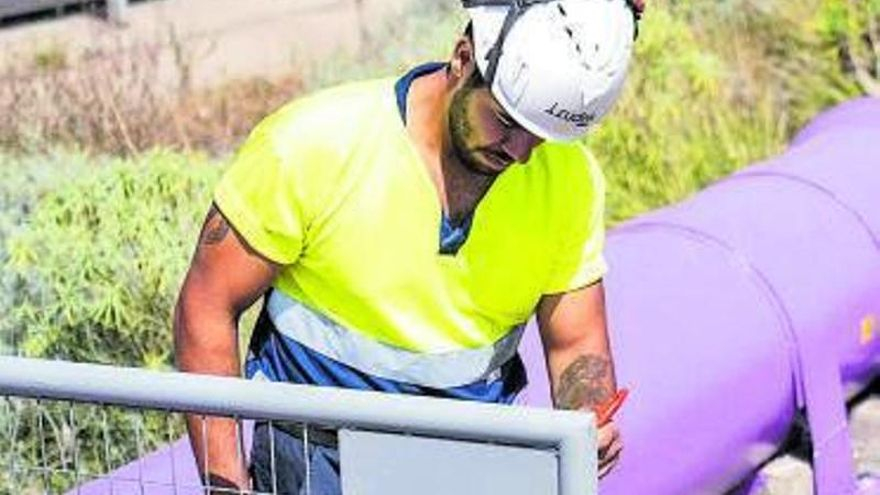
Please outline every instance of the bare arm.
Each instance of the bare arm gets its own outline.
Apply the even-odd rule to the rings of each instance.
[[[178,370],[196,373],[227,376],[239,376],[241,363],[239,358],[237,325],[240,314],[265,292],[277,274],[278,267],[250,249],[228,224],[213,204],[207,215],[192,262],[179,295],[174,319],[175,355]],[[238,443],[236,423],[231,419],[209,418],[204,424],[199,415],[188,415],[187,424],[194,453],[201,473],[212,486],[249,488],[249,480]]]
[[[568,293],[544,296],[538,306],[537,316],[547,361],[554,404],[559,409],[596,411],[613,397],[616,390],[616,384],[606,325],[603,284],[599,283]],[[599,425],[599,447],[600,475],[604,476],[616,462],[622,446],[616,426],[611,422],[605,425]]]

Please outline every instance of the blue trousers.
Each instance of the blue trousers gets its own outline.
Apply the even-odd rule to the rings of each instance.
[[[339,454],[337,449],[326,445],[318,445],[310,442],[308,456],[310,461],[309,470],[310,492],[306,491],[306,469],[304,443],[301,439],[277,427],[270,429],[267,423],[263,422],[255,425],[251,461],[251,473],[254,489],[260,492],[273,493],[280,495],[341,495],[341,488],[339,470]],[[272,458],[274,449],[274,473]],[[270,441],[270,433],[275,436]]]

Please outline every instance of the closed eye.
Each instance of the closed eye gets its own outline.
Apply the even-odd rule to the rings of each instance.
[[[519,129],[520,127],[511,117],[504,112],[496,110],[495,113],[498,120],[504,128],[510,130]]]

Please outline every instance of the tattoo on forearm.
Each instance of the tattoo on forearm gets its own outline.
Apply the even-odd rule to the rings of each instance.
[[[216,207],[212,206],[206,218],[201,239],[202,244],[213,245],[218,244],[223,241],[230,231],[229,225]]]
[[[574,360],[562,373],[559,380],[556,396],[556,406],[560,409],[575,410],[583,408],[593,408],[607,401],[612,395],[613,381],[611,375],[611,365],[609,360],[605,357],[597,355],[583,355]]]

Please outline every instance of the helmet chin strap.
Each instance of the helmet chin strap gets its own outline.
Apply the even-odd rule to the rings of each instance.
[[[508,7],[507,15],[497,38],[493,46],[486,54],[487,68],[483,76],[487,84],[491,89],[499,61],[502,54],[504,41],[517,20],[523,15],[528,8],[534,5],[553,2],[559,0],[462,0],[463,7],[467,9],[475,7],[486,6]],[[638,37],[638,25],[642,12],[636,0],[624,0],[633,13],[635,24],[635,37]]]
[[[486,56],[488,64],[486,71],[483,75],[488,87],[492,87],[498,63],[502,54],[504,41],[517,20],[524,14],[528,7],[542,3],[548,3],[556,0],[462,0],[463,6],[467,8],[482,6],[507,6],[508,10],[504,22],[497,38],[492,48],[487,52]]]

